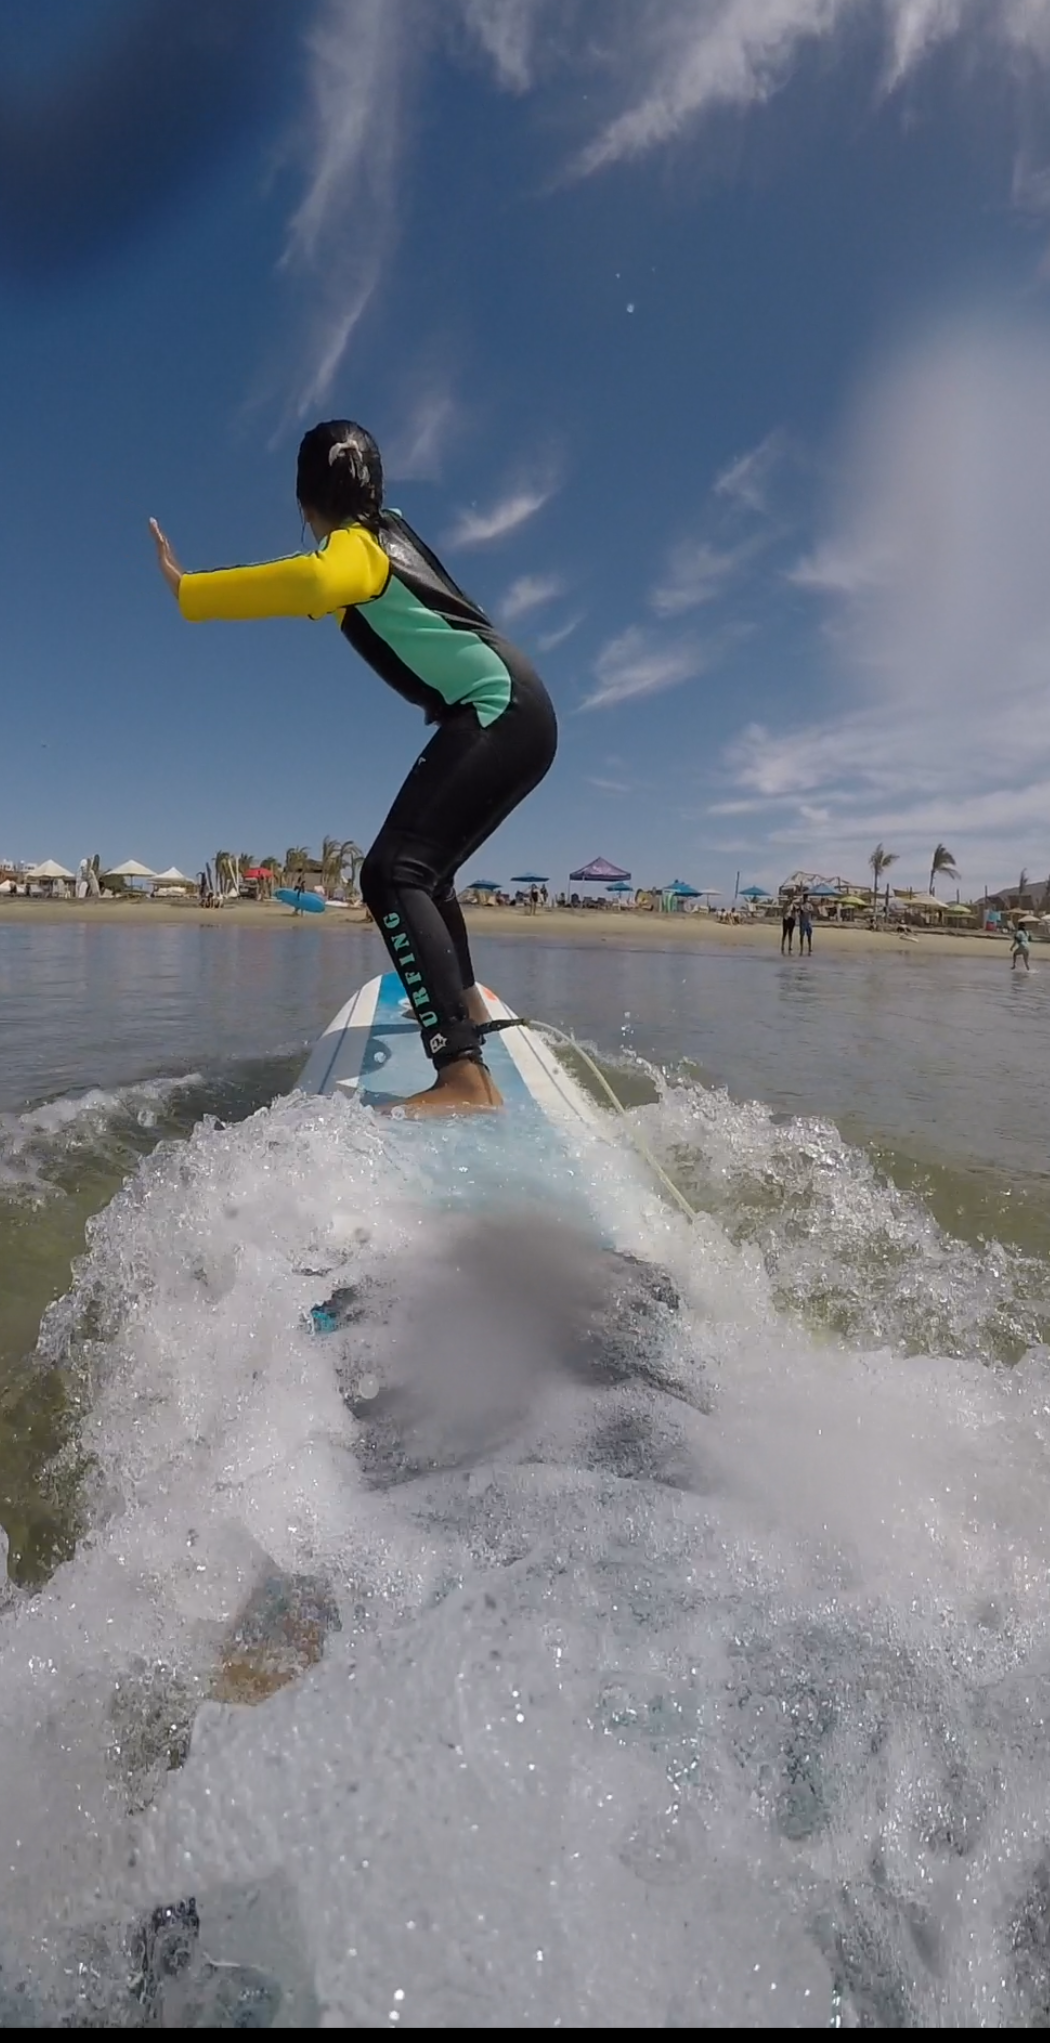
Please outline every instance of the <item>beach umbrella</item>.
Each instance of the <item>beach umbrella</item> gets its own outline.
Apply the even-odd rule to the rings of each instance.
[[[693,887],[688,883],[675,879],[665,891],[672,896],[679,898],[699,898],[702,891]]]
[[[855,895],[836,896],[839,906],[855,909],[861,909],[871,906],[869,902]]]
[[[135,859],[129,859],[121,864],[108,869],[102,876],[103,879],[112,878],[120,878],[131,881],[140,880],[154,882],[158,879],[158,874]]]
[[[769,900],[773,898],[769,892],[760,886],[752,885],[741,890],[742,897],[753,901],[762,900]]]
[[[570,882],[597,883],[619,880],[630,881],[632,877],[630,871],[618,867],[607,860],[599,857],[582,867],[571,872],[569,876]]]
[[[966,904],[958,903],[945,904],[945,912],[954,915],[963,915],[970,916],[977,912],[974,908]]]
[[[175,865],[155,875],[158,881],[170,884],[192,885],[197,884],[180,871]]]
[[[501,890],[501,883],[483,879],[478,879],[469,883],[468,891],[472,891],[481,893],[488,892],[493,893]]]
[[[159,877],[152,869],[148,868],[140,862],[133,859],[129,859],[121,864],[107,869],[102,877],[116,877],[154,879]]]
[[[543,885],[548,883],[549,876],[532,873],[524,873],[511,877],[511,885]]]
[[[25,876],[27,880],[40,879],[52,879],[73,880],[74,874],[53,860],[49,859],[38,865],[27,870]]]
[[[625,894],[634,891],[630,882],[623,880],[617,880],[607,884],[607,891],[619,894]]]
[[[810,898],[833,898],[842,899],[839,888],[828,884],[820,884],[806,888]]]

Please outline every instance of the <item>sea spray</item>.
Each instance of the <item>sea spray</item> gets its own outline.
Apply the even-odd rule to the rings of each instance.
[[[866,1347],[886,1345],[898,1352],[973,1357],[1012,1363],[1050,1341],[1050,1261],[991,1238],[964,1245],[936,1221],[927,1201],[896,1185],[884,1169],[825,1118],[777,1115],[760,1102],[740,1102],[687,1080],[661,1084],[660,1103],[635,1115],[641,1130],[698,1209],[712,1215],[736,1244],[756,1251],[770,1280],[772,1299],[820,1334],[829,1333]]]

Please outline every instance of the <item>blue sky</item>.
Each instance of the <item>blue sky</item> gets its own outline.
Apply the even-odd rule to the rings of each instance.
[[[293,484],[298,433],[317,416],[357,416],[380,438],[395,502],[542,668],[561,714],[562,746],[553,774],[480,859],[495,879],[535,864],[555,876],[601,852],[646,881],[774,882],[797,866],[860,878],[877,840],[898,853],[901,882],[923,883],[938,838],[957,854],[964,892],[1050,869],[1050,0],[315,0],[291,10],[272,0],[135,0],[10,0],[0,19],[0,428],[3,432],[0,855],[198,865],[220,845],[264,854],[333,834],[369,842],[423,735],[414,714],[356,662],[332,625],[184,626],[155,572],[145,519],[158,515],[188,567],[264,557],[300,543]]]

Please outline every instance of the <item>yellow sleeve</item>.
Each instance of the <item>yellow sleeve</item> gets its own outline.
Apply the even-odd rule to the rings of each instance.
[[[243,621],[279,617],[320,617],[378,597],[386,586],[390,570],[389,559],[371,533],[359,526],[336,529],[316,552],[289,556],[261,564],[182,575],[178,597],[181,614],[190,621]]]

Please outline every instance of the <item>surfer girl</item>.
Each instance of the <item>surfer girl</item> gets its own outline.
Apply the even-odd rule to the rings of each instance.
[[[546,688],[526,657],[501,634],[399,513],[384,506],[382,459],[372,435],[351,421],[319,422],[303,436],[298,455],[296,494],[302,516],[317,542],[316,550],[249,566],[185,574],[156,520],[149,521],[161,571],[185,618],[196,621],[335,616],[343,636],[380,678],[423,712],[437,730],[411,769],[361,868],[360,888],[416,1016],[435,1075],[434,1086],[404,1102],[414,1113],[498,1107],[503,1103],[483,1060],[481,1026],[488,1013],[475,977],[464,920],[455,892],[455,874],[544,778],[555,756],[558,726]]]

